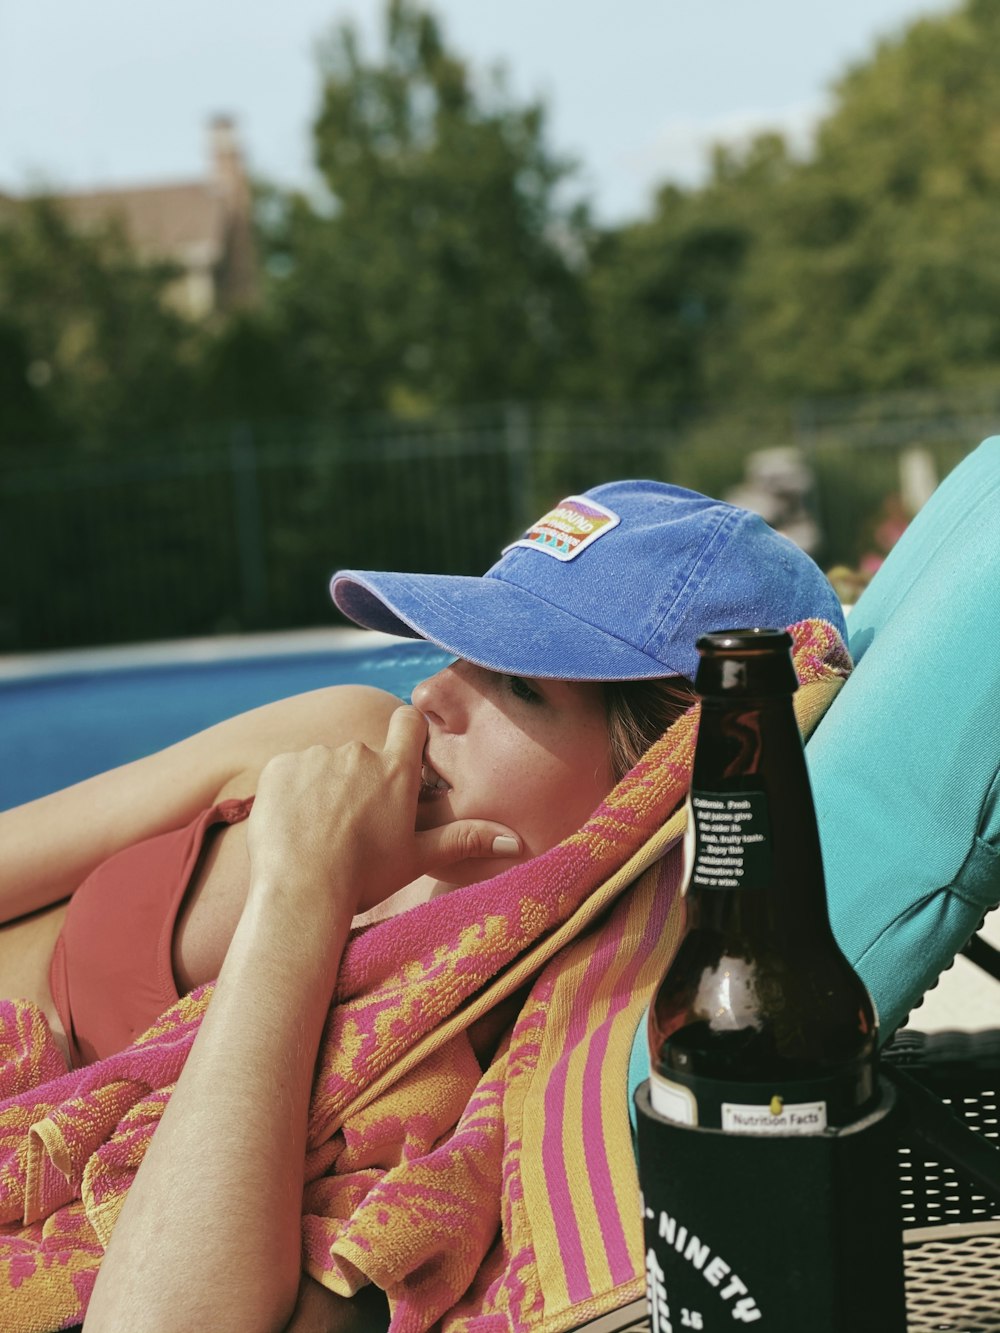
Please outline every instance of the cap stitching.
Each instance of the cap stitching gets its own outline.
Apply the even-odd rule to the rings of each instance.
[[[709,570],[718,557],[718,544],[726,529],[742,519],[743,513],[734,506],[721,515],[715,529],[705,543],[697,559],[692,565],[684,582],[673,595],[670,605],[663,613],[645,641],[647,645],[655,638],[660,635],[664,625],[671,616],[676,614],[678,603],[692,585],[695,591],[703,584]]]

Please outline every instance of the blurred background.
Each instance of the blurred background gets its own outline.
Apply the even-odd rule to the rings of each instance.
[[[3,0],[0,24],[0,654],[332,624],[326,579],[340,565],[480,573],[509,539],[559,497],[616,476],[654,476],[743,502],[812,551],[850,602],[939,479],[1000,422],[1000,0],[845,0],[827,7],[780,0],[683,6],[666,0],[507,0],[501,5],[395,0],[178,1],[155,12],[120,0]]]

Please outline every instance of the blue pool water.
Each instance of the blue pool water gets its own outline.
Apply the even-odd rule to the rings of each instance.
[[[161,660],[138,660],[109,666],[98,659],[52,672],[36,666],[29,672],[0,677],[0,809],[4,809],[157,750],[222,719],[282,697],[340,682],[376,685],[406,699],[415,684],[451,659],[439,650],[421,642],[386,643],[382,636],[371,636],[377,647],[357,646],[359,635],[348,635],[350,645],[289,652],[287,644],[205,661],[168,651]]]

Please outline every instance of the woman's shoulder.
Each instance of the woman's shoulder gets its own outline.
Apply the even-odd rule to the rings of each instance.
[[[402,703],[396,696],[375,687],[362,685],[332,685],[275,701],[243,714],[219,726],[218,730],[231,732],[234,749],[241,744],[264,762],[275,754],[319,744],[334,747],[354,739],[381,744],[390,715]]]
[[[230,770],[223,785],[216,795],[217,800],[249,795],[255,789],[260,772],[268,761],[277,754],[305,749],[316,744],[334,748],[349,741],[358,740],[371,745],[382,745],[390,715],[402,703],[398,697],[374,687],[361,685],[333,685],[282,699],[235,717],[213,729],[231,756]]]
[[[8,920],[68,896],[95,866],[127,845],[185,825],[221,800],[254,795],[261,770],[274,755],[322,744],[333,748],[354,738],[375,746],[383,742],[389,717],[401,701],[373,687],[335,686],[290,697],[232,717],[156,753],[0,814],[0,921]]]

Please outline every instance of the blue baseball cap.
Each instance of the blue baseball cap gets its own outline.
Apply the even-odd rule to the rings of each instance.
[[[560,502],[503,551],[499,560],[481,577],[340,570],[329,585],[335,605],[359,626],[425,640],[475,664],[507,674],[575,680],[625,680],[680,675],[693,680],[698,664],[696,641],[704,633],[730,628],[782,628],[811,616],[828,620],[846,637],[842,608],[830,584],[811,557],[752,512],[680,487],[655,481],[625,481],[603,484]]]

